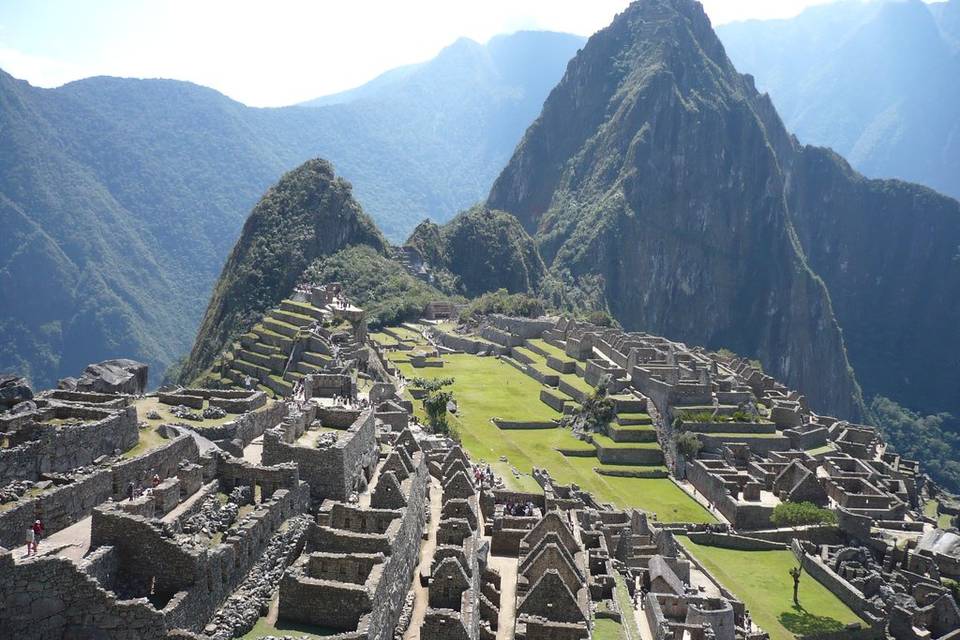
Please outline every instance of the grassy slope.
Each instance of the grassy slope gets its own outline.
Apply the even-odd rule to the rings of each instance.
[[[792,602],[792,580],[787,572],[798,563],[790,550],[748,552],[698,545],[683,535],[679,541],[694,554],[715,577],[745,603],[755,622],[771,635],[771,640],[791,640],[796,636],[826,630],[840,630],[849,622],[863,622],[848,607],[818,582],[805,573],[801,579],[799,594],[801,607],[795,607]]]
[[[535,466],[546,468],[557,482],[565,484],[574,483],[591,492],[600,500],[626,507],[639,507],[656,513],[661,520],[672,521],[713,522],[712,517],[668,479],[644,479],[601,476],[592,470],[600,463],[595,457],[568,457],[559,453],[556,448],[584,449],[583,444],[566,429],[520,430],[500,430],[489,421],[493,416],[513,420],[543,421],[558,418],[559,414],[539,400],[540,383],[494,358],[485,358],[464,354],[444,356],[444,367],[435,369],[414,369],[407,363],[399,362],[402,373],[408,377],[453,377],[455,381],[453,388],[459,409],[455,422],[465,447],[472,457],[492,463],[515,489],[536,487],[527,475],[517,482],[508,468],[512,465],[525,475]],[[498,463],[500,456],[506,456],[508,464]]]

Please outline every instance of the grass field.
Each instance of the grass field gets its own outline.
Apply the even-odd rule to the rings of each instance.
[[[842,630],[847,623],[862,622],[857,615],[827,589],[806,573],[801,577],[799,592],[800,607],[793,606],[792,597],[792,580],[787,571],[798,564],[792,551],[742,551],[699,545],[680,535],[679,540],[720,582],[744,602],[755,622],[768,632],[772,640],[792,640],[797,636],[822,631]]]
[[[218,426],[237,419],[240,415],[227,413],[223,418],[209,419],[198,421],[187,420],[174,416],[169,410],[173,407],[159,402],[158,397],[145,397],[135,402],[138,413],[138,419],[152,426],[169,423],[182,423],[194,428],[201,429],[205,427]],[[147,414],[151,411],[155,411],[160,415],[160,419],[148,419]],[[204,401],[204,408],[208,406],[208,402]],[[191,410],[199,413],[203,409]]]
[[[161,437],[157,430],[157,426],[149,426],[138,431],[139,439],[137,444],[126,452],[122,453],[121,457],[125,459],[133,458],[144,454],[152,450],[160,447],[166,444],[170,441]]]
[[[407,363],[398,363],[400,370],[406,377],[454,377],[453,391],[458,405],[458,415],[450,417],[460,434],[464,447],[473,458],[490,463],[514,490],[540,490],[528,474],[536,466],[548,469],[555,480],[562,484],[574,483],[591,492],[601,501],[610,502],[622,507],[637,507],[654,512],[664,521],[714,522],[713,517],[668,479],[647,479],[601,476],[592,470],[600,462],[594,457],[566,457],[557,448],[585,449],[585,444],[565,429],[501,430],[489,421],[493,416],[516,421],[550,421],[561,415],[539,400],[541,385],[528,376],[495,358],[460,354],[443,356],[444,368],[415,370]],[[517,480],[509,470],[515,466],[523,475]],[[415,403],[418,413],[422,416],[421,404]],[[500,462],[500,456],[506,456],[507,463]]]
[[[951,527],[951,523],[952,517],[948,514],[938,514],[938,502],[935,500],[929,500],[924,506],[924,515],[936,519],[938,528],[947,529]]]

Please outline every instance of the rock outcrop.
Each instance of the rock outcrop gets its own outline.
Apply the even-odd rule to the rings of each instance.
[[[62,389],[99,393],[140,395],[146,390],[148,382],[148,365],[128,359],[115,359],[88,365],[79,379],[69,378],[62,379],[58,386]]]
[[[20,403],[29,401],[33,399],[33,392],[26,379],[10,374],[0,374],[0,412],[8,410]]]

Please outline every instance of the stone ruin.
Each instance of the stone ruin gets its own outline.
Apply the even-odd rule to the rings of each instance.
[[[554,318],[527,319],[492,316],[466,331],[427,329],[437,355],[455,350],[496,356],[546,385],[540,399],[565,413],[586,393],[563,379],[574,372],[591,386],[605,380],[617,411],[605,430],[581,433],[609,463],[644,467],[665,464],[683,488],[727,521],[720,525],[659,525],[642,511],[613,509],[576,485],[559,484],[543,469],[532,470],[540,493],[512,492],[447,438],[425,433],[411,416],[413,403],[397,394],[402,384],[382,350],[355,329],[364,316],[333,286],[303,289],[266,319],[261,333],[252,332],[220,374],[244,388],[177,388],[160,391],[157,401],[182,413],[184,425],[162,425],[163,444],[130,456],[140,437],[135,396],[143,392],[139,370],[113,361],[91,366],[80,380],[37,395],[11,376],[0,380],[4,445],[0,452],[0,496],[14,504],[0,509],[0,546],[23,549],[23,534],[37,516],[44,518],[47,535],[36,557],[5,549],[0,555],[0,627],[21,638],[69,637],[223,639],[244,635],[267,613],[274,598],[279,624],[307,625],[341,639],[418,637],[490,640],[506,634],[525,640],[578,640],[592,637],[599,619],[626,620],[622,607],[632,599],[654,638],[760,640],[747,609],[676,543],[675,534],[740,548],[784,549],[791,538],[770,529],[770,514],[780,502],[810,501],[838,513],[838,526],[810,528],[806,540],[789,545],[804,569],[868,622],[834,637],[948,638],[959,632],[960,612],[942,581],[960,577],[960,540],[920,513],[926,498],[940,494],[915,463],[890,452],[874,428],[815,414],[803,398],[739,358],[720,355],[655,336]],[[192,414],[216,409],[232,419],[191,433]],[[681,432],[692,432],[703,445],[696,457],[684,457],[675,446]],[[534,339],[545,341],[537,363],[530,359]],[[531,428],[527,424],[498,421],[500,429]],[[79,541],[58,542],[74,530]],[[269,402],[267,390],[288,399]]]

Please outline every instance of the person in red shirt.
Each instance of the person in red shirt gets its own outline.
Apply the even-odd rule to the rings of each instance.
[[[36,554],[38,545],[42,538],[44,531],[44,527],[41,520],[37,519],[33,525],[32,528],[34,534],[33,549],[33,553]]]

